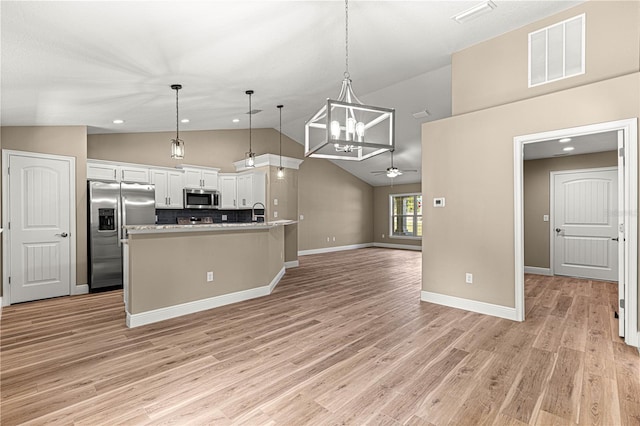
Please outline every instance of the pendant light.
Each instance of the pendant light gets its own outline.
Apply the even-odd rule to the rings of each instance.
[[[184,159],[185,148],[184,141],[179,138],[179,114],[178,91],[183,87],[179,84],[174,84],[169,87],[176,91],[176,138],[171,140],[171,159]]]
[[[356,97],[353,91],[349,72],[348,17],[348,0],[345,0],[345,70],[340,93],[336,100],[327,99],[326,104],[305,123],[305,156],[338,160],[360,161],[393,149],[395,142],[395,110],[391,108],[378,107],[365,105]]]
[[[283,105],[276,105],[279,110],[279,117],[280,115],[279,124],[279,166],[277,172],[277,179],[281,179],[280,180],[284,179],[285,175],[285,171],[282,165],[282,111]]]
[[[249,117],[249,151],[245,153],[245,166],[249,168],[255,168],[255,153],[252,152],[252,104],[251,99],[254,92],[253,90],[248,90],[245,92],[249,97],[249,113],[248,111]]]

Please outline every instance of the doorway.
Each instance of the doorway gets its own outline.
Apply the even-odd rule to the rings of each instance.
[[[75,260],[75,158],[69,157],[3,150],[3,301],[4,305],[72,294],[76,279]]]
[[[525,147],[537,148],[549,141],[556,143],[566,139],[611,132],[617,135],[618,175],[618,217],[620,226],[618,230],[618,272],[620,307],[625,308],[620,318],[626,343],[638,347],[637,300],[638,295],[637,278],[637,180],[637,118],[605,123],[520,136],[514,138],[514,196],[515,252],[515,294],[516,318],[520,321],[524,321],[524,274],[525,270],[524,255],[524,237],[523,176]],[[555,227],[551,231],[555,234]]]

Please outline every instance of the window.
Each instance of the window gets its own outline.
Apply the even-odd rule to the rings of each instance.
[[[542,29],[529,34],[529,87],[543,84],[585,73],[585,14],[567,20]]]
[[[410,238],[422,238],[422,198],[421,194],[392,194],[390,197],[390,230],[389,234],[391,237]]]

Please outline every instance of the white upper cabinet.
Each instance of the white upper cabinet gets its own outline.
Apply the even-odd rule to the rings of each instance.
[[[183,209],[184,172],[177,170],[153,168],[150,171],[152,182],[155,186],[156,209]]]
[[[234,209],[238,208],[237,201],[237,176],[234,174],[221,174],[219,177],[219,186],[221,194],[221,209]]]
[[[185,187],[195,189],[218,190],[218,175],[219,169],[213,168],[204,168],[182,165],[178,167],[185,171]]]
[[[144,167],[105,161],[93,160],[87,160],[87,179],[91,180],[95,179],[100,180],[117,182],[150,183],[149,169]]]
[[[259,202],[265,204],[266,198],[266,173],[262,172],[245,172],[237,175],[237,204],[239,209],[252,208],[255,203]]]

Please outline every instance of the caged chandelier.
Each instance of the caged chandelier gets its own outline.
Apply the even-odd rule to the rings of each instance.
[[[345,70],[340,93],[336,100],[328,99],[325,105],[308,120],[305,125],[305,156],[338,160],[360,161],[394,149],[395,143],[395,110],[391,108],[377,107],[363,104],[355,95],[352,88],[348,65],[348,0],[345,0]]]

